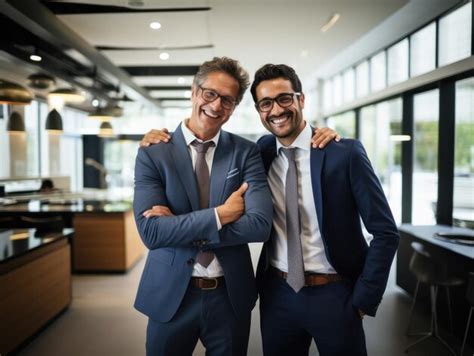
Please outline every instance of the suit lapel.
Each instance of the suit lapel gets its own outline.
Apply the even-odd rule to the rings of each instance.
[[[173,134],[170,144],[173,145],[171,152],[175,163],[176,164],[177,174],[190,201],[193,210],[199,210],[199,198],[198,187],[192,165],[192,162],[186,142],[184,138],[180,124]]]
[[[320,232],[323,228],[323,210],[322,199],[321,180],[321,176],[325,155],[325,151],[323,150],[311,148],[310,155],[311,177],[313,192]]]
[[[210,207],[216,206],[222,203],[222,196],[224,189],[228,172],[233,160],[233,156],[234,146],[229,133],[222,130],[219,139],[214,155],[212,166],[210,181]]]

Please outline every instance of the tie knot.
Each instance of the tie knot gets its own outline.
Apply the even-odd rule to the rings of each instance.
[[[281,152],[287,157],[288,161],[294,161],[295,159],[296,148],[280,148]]]
[[[196,140],[195,140],[190,143],[194,146],[198,154],[199,153],[205,154],[209,148],[209,147],[214,146],[214,142],[212,141],[210,141],[202,143]]]

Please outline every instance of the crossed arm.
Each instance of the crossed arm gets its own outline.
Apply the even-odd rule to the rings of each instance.
[[[223,229],[218,229],[214,208],[203,209],[183,214],[176,215],[169,209],[165,189],[165,183],[157,168],[153,163],[146,150],[140,149],[137,156],[135,176],[135,191],[134,206],[135,216],[140,234],[146,246],[150,249],[155,249],[165,247],[184,247],[201,246],[203,241],[210,248],[243,244],[251,242],[265,242],[269,237],[272,221],[272,202],[259,152],[255,147],[249,154],[245,161],[243,169],[243,179],[245,183],[221,205],[216,208]]]

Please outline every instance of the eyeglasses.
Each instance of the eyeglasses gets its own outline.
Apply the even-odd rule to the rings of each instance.
[[[229,110],[234,108],[236,104],[236,99],[230,96],[221,95],[216,92],[216,91],[199,86],[201,90],[201,96],[204,101],[209,102],[207,103],[213,102],[219,98],[221,99],[221,104],[224,108]]]
[[[288,107],[292,105],[294,101],[294,96],[298,97],[302,94],[297,92],[298,93],[283,93],[279,95],[275,98],[265,98],[256,103],[256,107],[259,112],[268,112],[272,110],[275,101],[280,107],[284,108]]]

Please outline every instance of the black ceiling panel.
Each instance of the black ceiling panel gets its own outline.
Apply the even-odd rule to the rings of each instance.
[[[131,76],[193,76],[197,73],[199,66],[124,66],[126,67],[119,67],[126,72]]]

